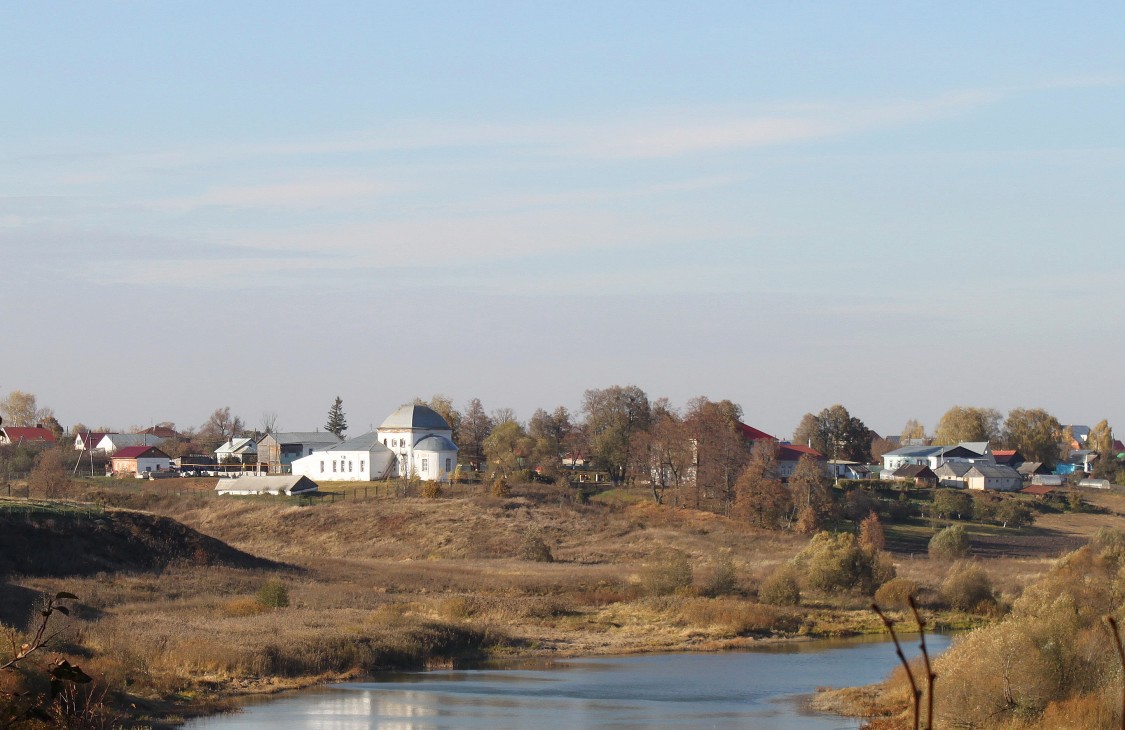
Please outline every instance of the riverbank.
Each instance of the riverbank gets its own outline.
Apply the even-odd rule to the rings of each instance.
[[[271,561],[266,568],[224,564],[205,549],[184,553],[158,570],[122,567],[99,574],[11,579],[8,587],[22,592],[67,590],[81,597],[74,616],[74,646],[96,681],[116,693],[138,723],[151,725],[221,708],[233,698],[334,681],[379,670],[456,666],[487,660],[735,650],[766,643],[883,632],[864,595],[804,593],[798,606],[772,606],[757,600],[762,581],[806,546],[808,537],[761,529],[706,512],[657,506],[647,502],[577,504],[549,487],[530,487],[507,499],[452,493],[440,499],[384,498],[303,506],[285,500],[218,498],[188,493],[160,495],[97,494],[102,503],[137,507],[177,521],[244,554]],[[1013,596],[1051,564],[1050,554],[987,560],[998,594]],[[949,565],[899,554],[894,561],[899,574],[930,588],[939,584]],[[983,619],[934,607],[927,614],[935,628],[964,628]],[[667,572],[683,569],[667,561],[670,554],[685,558],[688,581],[666,591]]]

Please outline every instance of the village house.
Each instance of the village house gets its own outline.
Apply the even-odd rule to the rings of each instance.
[[[130,446],[119,449],[111,458],[111,470],[113,474],[119,476],[131,474],[140,475],[152,472],[161,472],[170,471],[172,464],[170,457],[158,448],[153,446]]]
[[[966,480],[966,474],[972,468],[973,464],[967,462],[955,461],[951,461],[943,464],[933,471],[938,480],[938,484],[943,487],[963,489],[967,487]]]
[[[112,456],[122,448],[138,446],[161,446],[165,440],[152,434],[134,434],[106,433],[94,448]]]
[[[908,463],[901,466],[890,475],[889,479],[898,482],[904,482],[913,481],[915,485],[932,487],[937,485],[939,479],[927,464]]]
[[[214,450],[216,461],[220,464],[238,463],[247,464],[257,464],[257,445],[252,438],[239,437],[230,439]]]
[[[88,432],[81,432],[76,434],[74,444],[74,449],[80,451],[92,451],[96,450],[100,441],[110,432],[102,432],[90,431]]]
[[[1022,478],[1016,470],[1008,466],[982,463],[974,464],[965,475],[966,487],[972,490],[1017,491],[1023,487]]]
[[[330,432],[313,431],[315,432],[295,432],[267,433],[257,445],[257,458],[263,469],[273,474],[291,473],[293,463],[296,459],[310,455],[316,450],[327,448],[341,443],[343,439]]]
[[[0,428],[0,445],[5,445],[39,447],[51,446],[56,443],[56,438],[53,432],[40,426],[30,427],[10,427]]]
[[[395,474],[396,458],[395,453],[381,442],[377,432],[370,432],[363,435],[314,450],[312,454],[294,460],[291,465],[292,473],[313,478],[320,481],[371,481],[389,478]]]

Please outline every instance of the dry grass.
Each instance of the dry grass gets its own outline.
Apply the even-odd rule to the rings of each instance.
[[[382,667],[441,665],[476,657],[535,652],[572,655],[734,647],[769,636],[838,635],[881,630],[862,596],[802,596],[801,607],[766,606],[750,600],[761,582],[805,547],[808,538],[760,529],[710,513],[664,507],[618,494],[611,504],[577,505],[565,491],[549,486],[516,486],[513,497],[495,498],[479,487],[452,486],[438,498],[373,496],[347,499],[302,506],[285,499],[227,499],[192,490],[194,480],[180,480],[158,493],[102,493],[107,502],[141,505],[246,552],[292,566],[282,572],[184,564],[156,573],[13,581],[26,588],[73,591],[83,599],[75,639],[92,653],[88,665],[114,685],[157,696],[244,684],[256,689],[274,687],[274,677],[341,676]],[[645,566],[669,551],[682,551],[691,565],[695,583],[669,596],[649,597],[644,589]],[[1009,603],[1051,564],[1050,559],[991,558],[985,566],[1003,601]],[[941,585],[948,566],[924,559],[899,556],[898,575],[931,590]],[[291,605],[266,612],[253,597],[268,578],[282,579]],[[717,571],[727,570],[727,555],[734,574],[731,596],[703,598]],[[554,563],[525,560],[527,535],[535,534],[549,547]]]

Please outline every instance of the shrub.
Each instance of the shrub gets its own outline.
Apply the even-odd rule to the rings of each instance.
[[[983,569],[973,563],[961,561],[954,564],[950,569],[942,586],[942,594],[946,601],[954,608],[965,611],[977,611],[988,612],[995,604],[991,579]]]
[[[647,593],[651,595],[667,595],[679,592],[685,592],[691,588],[693,580],[693,570],[688,555],[679,549],[670,549],[656,561],[646,566],[642,576],[642,583]]]
[[[224,616],[233,617],[244,617],[258,615],[269,609],[256,598],[245,596],[229,599],[219,607]]]
[[[529,530],[526,534],[521,549],[521,555],[522,559],[535,562],[553,562],[554,558],[550,548],[540,534],[534,530]]]
[[[996,508],[995,517],[1005,527],[1020,528],[1031,524],[1034,519],[1034,515],[1031,509],[1027,505],[1016,499],[1007,499]]]
[[[935,534],[929,543],[928,551],[930,558],[944,560],[955,560],[968,557],[971,551],[968,537],[963,526],[955,525],[946,528]]]
[[[491,488],[491,492],[494,497],[503,498],[510,496],[511,490],[506,477],[501,476],[492,481]]]
[[[874,602],[884,608],[906,609],[909,605],[908,600],[911,596],[916,596],[919,588],[917,583],[911,580],[903,578],[896,578],[885,583],[877,589],[874,595]]]
[[[430,499],[435,499],[441,496],[442,492],[442,488],[440,483],[436,481],[426,481],[421,488],[421,496]]]
[[[841,591],[856,589],[869,596],[878,586],[894,577],[894,569],[888,556],[880,552],[862,549],[854,535],[847,533],[833,535],[827,532],[822,532],[813,537],[808,546],[794,558],[794,564],[803,572],[805,587],[826,592]]]
[[[711,596],[729,595],[737,591],[737,579],[732,556],[730,550],[722,550],[717,558],[714,569],[706,589],[706,593]]]
[[[256,595],[256,601],[266,608],[281,608],[289,606],[289,594],[288,589],[284,583],[278,579],[269,579],[260,587]]]
[[[782,566],[765,579],[761,585],[758,593],[759,601],[767,604],[783,606],[794,606],[799,604],[801,596],[799,584],[794,570],[789,566]]]
[[[860,530],[858,542],[861,547],[870,551],[880,551],[884,549],[885,545],[885,536],[883,528],[877,514],[872,511],[860,524]]]

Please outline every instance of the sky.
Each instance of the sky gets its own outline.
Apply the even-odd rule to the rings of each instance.
[[[227,405],[253,427],[269,412],[283,431],[322,428],[334,397],[340,395],[354,436],[413,398],[444,394],[463,408],[472,397],[527,419],[536,408],[580,410],[585,390],[631,384],[680,406],[698,395],[740,403],[747,422],[784,438],[805,414],[839,403],[879,433],[896,433],[913,417],[931,429],[951,405],[1046,408],[1064,423],[1125,422],[1125,394],[1116,380],[1125,356],[1125,216],[1125,4],[1118,2],[567,2],[0,2],[0,302],[0,392],[31,391],[66,424],[200,426],[214,409]]]

